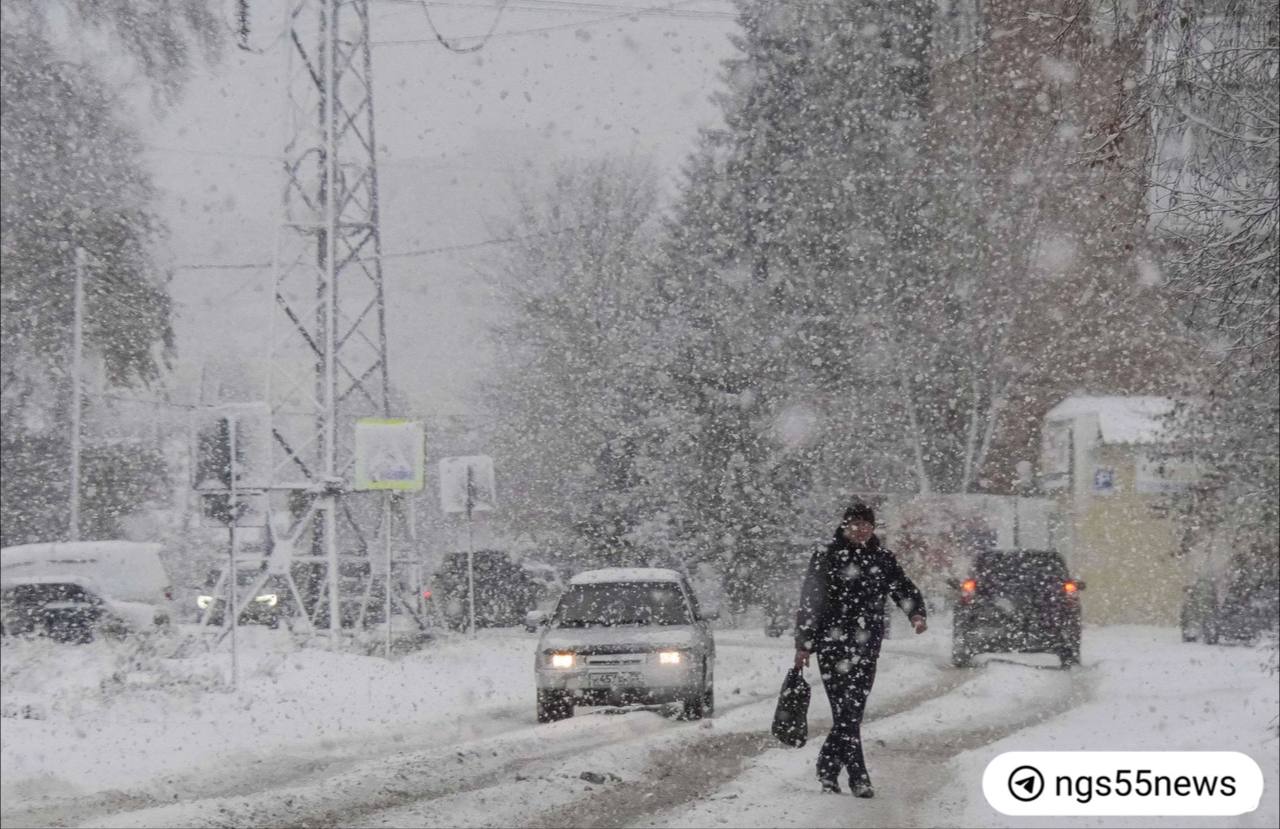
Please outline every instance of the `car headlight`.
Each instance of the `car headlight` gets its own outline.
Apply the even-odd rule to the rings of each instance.
[[[552,653],[550,663],[553,668],[566,669],[574,667],[574,653]]]
[[[677,665],[681,663],[682,659],[682,654],[678,651],[663,651],[658,653],[659,664],[664,665]]]
[[[264,604],[270,607],[276,606],[278,602],[278,594],[272,593],[267,594],[263,594],[256,597],[255,601],[261,604]]]
[[[208,595],[201,595],[197,597],[196,602],[199,609],[207,609],[213,602],[213,597]]]

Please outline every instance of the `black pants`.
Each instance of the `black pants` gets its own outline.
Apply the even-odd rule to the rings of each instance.
[[[833,725],[819,753],[817,769],[819,779],[836,781],[842,769],[849,769],[851,783],[869,782],[863,751],[860,729],[867,699],[874,681],[878,654],[872,651],[843,648],[831,648],[818,651],[817,657],[824,687],[832,708]]]

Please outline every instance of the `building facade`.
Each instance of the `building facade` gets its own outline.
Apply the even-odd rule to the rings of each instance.
[[[1169,398],[1152,396],[1070,396],[1053,407],[1043,420],[1039,487],[1057,499],[1065,528],[1065,548],[1069,569],[1088,584],[1084,604],[1086,622],[1173,625],[1178,621],[1188,567],[1183,551],[1183,527],[1167,509],[1168,497],[1189,487],[1198,477],[1195,466],[1161,459],[1165,420],[1175,405]]]

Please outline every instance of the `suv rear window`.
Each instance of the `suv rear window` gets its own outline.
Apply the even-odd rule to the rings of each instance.
[[[692,623],[690,609],[679,586],[671,582],[611,582],[570,586],[561,599],[553,622],[560,627],[607,626],[629,624],[686,625]]]
[[[983,553],[978,556],[975,563],[975,576],[979,585],[999,590],[1034,588],[1051,584],[1058,584],[1067,579],[1066,567],[1060,554],[1052,551],[1022,551],[1018,552]]]

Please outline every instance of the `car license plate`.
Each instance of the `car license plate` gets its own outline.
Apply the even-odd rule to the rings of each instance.
[[[633,672],[608,672],[606,673],[597,673],[591,674],[590,679],[592,687],[611,687],[639,683],[641,674]]]

